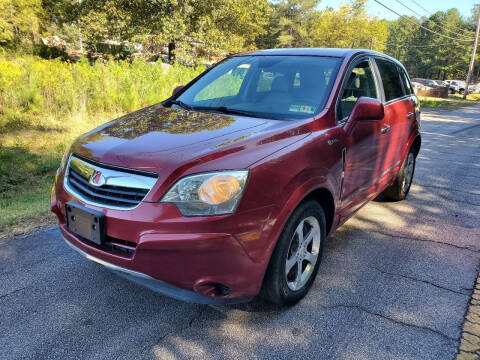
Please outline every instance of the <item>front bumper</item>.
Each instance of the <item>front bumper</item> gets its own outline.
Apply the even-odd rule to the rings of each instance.
[[[62,235],[62,237],[67,244],[81,255],[86,258],[99,264],[114,272],[119,276],[135,283],[150,289],[156,292],[178,300],[201,304],[228,304],[244,302],[251,300],[251,298],[216,298],[202,295],[195,292],[179,288],[140,272],[121,267],[90,255],[72,244]]]
[[[269,260],[270,254],[267,250],[269,242],[269,216],[271,209],[267,207],[227,216],[201,217],[186,218],[181,215],[173,204],[167,204],[143,202],[133,210],[117,210],[105,209],[85,204],[73,197],[64,190],[60,181],[53,190],[52,195],[51,209],[57,216],[61,233],[69,245],[86,257],[111,269],[120,275],[158,292],[177,299],[200,303],[219,303],[242,302],[257,295],[261,287],[265,270]],[[127,256],[109,251],[75,235],[67,229],[65,214],[65,204],[69,201],[74,201],[82,205],[104,213],[106,222],[106,236],[135,245],[133,253]],[[225,292],[218,291],[218,286],[229,290]]]

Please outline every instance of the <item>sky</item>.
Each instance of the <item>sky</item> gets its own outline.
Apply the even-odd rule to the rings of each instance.
[[[438,11],[444,11],[454,7],[458,9],[462,16],[467,17],[471,17],[471,10],[476,3],[480,3],[480,0],[459,0],[455,1],[449,0],[401,0],[399,1],[418,13],[428,15],[425,11],[416,5],[415,2],[419,4],[431,13]],[[368,0],[368,10],[369,14],[390,20],[396,19],[398,16],[383,7],[372,0]],[[395,0],[378,0],[382,3],[391,8],[400,14],[405,15],[418,16],[413,13]],[[342,4],[349,2],[346,0],[320,0],[319,9],[330,7],[337,9]]]

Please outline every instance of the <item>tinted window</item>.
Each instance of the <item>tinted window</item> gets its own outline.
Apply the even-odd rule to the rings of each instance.
[[[409,95],[414,93],[407,75],[403,69],[399,68],[398,69],[406,94],[408,94]]]
[[[376,59],[377,64],[379,69],[383,84],[385,95],[386,101],[388,101],[402,97],[404,95],[399,73],[395,64],[389,61],[381,59]]]
[[[358,98],[363,97],[369,97],[379,99],[376,87],[375,80],[369,61],[365,60],[356,65],[347,76],[347,80],[343,88],[337,110],[337,116],[340,121],[345,121],[349,116]]]
[[[226,60],[208,72],[176,98],[195,110],[223,112],[238,111],[260,117],[284,120],[299,119],[310,117],[324,108],[326,100],[330,92],[334,80],[337,74],[341,59],[334,57],[304,56],[239,56]]]

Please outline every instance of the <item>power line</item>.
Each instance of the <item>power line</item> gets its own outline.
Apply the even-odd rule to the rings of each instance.
[[[388,46],[392,46],[400,48],[419,48],[438,47],[445,47],[445,44],[437,44],[419,45],[413,45],[407,44],[407,45],[395,43],[389,43],[379,42],[383,45]]]
[[[414,0],[409,0],[423,10],[428,14],[431,16],[435,14],[434,13],[428,10],[416,1]],[[471,30],[460,28],[459,28],[455,26],[458,30],[465,32],[471,32]]]
[[[436,26],[441,29],[445,30],[450,33],[461,37],[465,36],[465,34],[461,34],[454,31],[450,29],[445,25],[447,24],[442,24],[445,26],[442,26],[438,23],[431,19],[427,19],[430,21]],[[399,0],[394,0],[398,3],[407,9],[421,18],[425,16],[421,14],[420,14],[411,8],[406,5],[406,4]]]
[[[383,45],[390,46],[394,46],[404,48],[422,48],[431,47],[435,47],[446,46],[443,44],[439,44],[421,45],[407,45],[388,43],[383,43]]]
[[[414,0],[411,0],[413,3],[426,12],[431,15],[433,15],[433,13],[432,13],[426,9],[421,5]]]
[[[398,0],[394,0],[409,10],[413,13],[420,17],[420,18],[424,16],[425,15],[420,14],[406,5],[400,1]]]
[[[441,29],[446,30],[446,31],[459,36],[461,37],[465,36],[465,34],[461,34],[454,31],[450,29],[444,23],[444,26],[442,26],[437,23],[431,19],[427,19],[430,21],[436,26]],[[406,5],[406,4],[399,0],[394,0],[398,3],[407,9],[421,18],[425,16],[421,14],[420,14],[411,8]]]
[[[417,22],[416,22],[405,16],[400,14],[394,10],[377,0],[374,0],[374,1],[388,10],[394,13],[398,16],[415,25],[418,26],[423,29],[432,33],[452,40],[466,42],[473,42],[474,39],[461,39],[442,34],[432,30],[428,28]]]

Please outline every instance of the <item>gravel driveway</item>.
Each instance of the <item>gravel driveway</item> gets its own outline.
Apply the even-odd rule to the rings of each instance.
[[[284,310],[260,302],[224,307],[187,304],[158,295],[117,277],[98,265],[82,258],[65,244],[56,230],[3,241],[0,245],[0,359],[80,358],[85,359],[189,359],[193,358],[242,359],[454,359],[457,351],[464,317],[477,274],[480,256],[480,105],[453,111],[423,111],[422,116],[423,144],[409,198],[405,202],[389,203],[378,200],[370,203],[329,238],[318,277],[308,296],[296,306]]]

